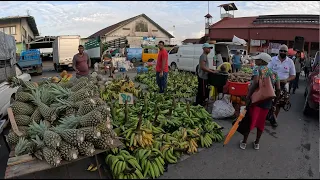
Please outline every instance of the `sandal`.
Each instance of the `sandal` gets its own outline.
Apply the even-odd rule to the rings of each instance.
[[[259,144],[257,144],[254,142],[253,141],[253,146],[255,150],[259,150]]]
[[[244,150],[245,148],[246,150],[246,143],[243,143],[243,140],[240,140],[240,148]]]

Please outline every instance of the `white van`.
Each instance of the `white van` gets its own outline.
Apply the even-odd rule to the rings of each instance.
[[[203,52],[202,45],[204,44],[192,44],[188,45],[185,45],[177,46],[170,50],[168,58],[168,64],[172,70],[178,69],[181,70],[193,72],[196,72],[197,67],[199,63],[199,59],[201,55]],[[211,50],[210,54],[208,54],[209,66],[210,69],[216,69],[216,51],[220,51],[222,58],[229,62],[230,59],[228,47],[226,43],[216,43],[214,44],[210,44],[214,47]]]

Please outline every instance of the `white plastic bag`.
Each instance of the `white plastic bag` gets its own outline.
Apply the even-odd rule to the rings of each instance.
[[[235,110],[233,106],[228,97],[227,95],[220,100],[215,101],[213,105],[212,114],[212,118],[216,119],[220,119],[230,117],[234,115],[235,111]]]
[[[94,71],[97,72],[99,71],[99,63],[97,61],[94,65]]]

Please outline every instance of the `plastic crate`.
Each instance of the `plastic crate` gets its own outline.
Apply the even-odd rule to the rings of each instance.
[[[243,83],[233,82],[228,81],[228,91],[230,95],[239,96],[245,96],[247,95],[250,83],[250,82]]]
[[[122,72],[126,72],[126,69],[122,67],[118,69],[120,70],[118,71]]]

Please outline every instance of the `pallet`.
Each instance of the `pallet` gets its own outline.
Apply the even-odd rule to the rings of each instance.
[[[8,160],[7,166],[4,179],[8,179],[15,178],[29,174],[34,173],[45,170],[50,169],[57,168],[48,164],[46,161],[37,159],[36,158],[31,156],[32,155],[21,155],[23,156],[16,157],[10,157]],[[79,156],[79,158],[75,160],[71,161],[62,161],[60,165],[58,167],[72,163],[86,158],[89,158],[91,156]],[[118,147],[122,149],[123,145],[120,140],[116,139],[114,141],[114,147]],[[96,160],[97,161],[97,156],[97,155],[107,151],[108,150],[100,150],[96,149],[93,156],[95,156]],[[100,177],[101,177],[101,174],[100,169],[98,169]],[[10,152],[11,156],[15,153],[14,152]],[[98,161],[97,163],[97,167],[98,165]]]

